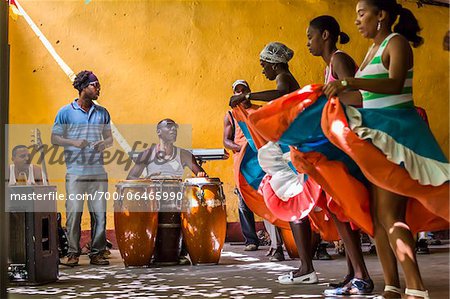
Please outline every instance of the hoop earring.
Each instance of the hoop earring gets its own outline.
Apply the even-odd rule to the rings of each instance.
[[[381,23],[379,20],[377,26],[377,30],[378,32],[381,28]]]

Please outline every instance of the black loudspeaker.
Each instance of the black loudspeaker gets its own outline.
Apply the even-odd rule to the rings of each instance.
[[[58,267],[59,259],[58,244],[57,223],[56,202],[50,202],[38,205],[38,202],[27,203],[26,212],[17,212],[23,208],[11,208],[9,215],[9,222],[10,238],[9,247],[8,270],[9,281],[13,284],[35,285],[58,281]],[[35,208],[35,213],[29,210]],[[37,187],[28,187],[33,188],[35,192]]]

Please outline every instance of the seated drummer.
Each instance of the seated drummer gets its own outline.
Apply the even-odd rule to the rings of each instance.
[[[136,159],[134,167],[129,172],[127,179],[138,179],[141,175],[144,169],[147,169],[148,177],[155,177],[153,176],[182,178],[184,171],[184,167],[188,167],[197,177],[205,177],[206,173],[196,160],[192,153],[184,149],[176,147],[174,144],[176,140],[178,125],[171,119],[166,118],[160,121],[157,126],[157,134],[159,138],[159,144],[153,145],[148,149],[141,153],[137,159]]]
[[[171,119],[162,119],[157,126],[157,134],[159,138],[159,144],[153,145],[148,149],[141,153],[135,162],[135,164],[128,174],[127,179],[139,179],[144,169],[147,169],[147,177],[169,177],[181,179],[183,175],[186,165],[197,177],[207,177],[206,173],[196,160],[192,153],[184,149],[176,147],[174,144],[176,140],[178,125]],[[184,241],[179,259],[179,264],[184,265],[191,263],[187,258],[187,252]]]

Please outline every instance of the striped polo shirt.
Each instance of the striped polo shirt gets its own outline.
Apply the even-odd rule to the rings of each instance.
[[[414,107],[412,95],[413,68],[409,69],[404,83],[402,92],[399,94],[383,94],[360,90],[363,100],[363,108],[389,108],[393,109],[406,108],[410,108]],[[399,34],[396,33],[390,33],[381,44],[374,57],[365,67],[363,70],[359,69],[355,75],[355,78],[376,79],[389,78],[389,70],[385,68],[382,62],[382,56],[383,52],[391,38]],[[366,60],[368,53],[365,59]]]
[[[90,145],[82,149],[72,146],[65,146],[64,151],[65,161],[68,174],[79,175],[98,175],[105,174],[103,154],[93,150],[92,144],[97,141],[103,140],[103,133],[110,129],[110,116],[107,110],[101,106],[93,104],[87,112],[82,109],[78,104],[76,99],[71,103],[61,108],[57,113],[52,130],[52,134],[63,136],[64,138],[77,140],[85,139]]]

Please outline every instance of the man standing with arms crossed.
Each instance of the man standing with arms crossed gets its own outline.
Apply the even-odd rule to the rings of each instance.
[[[66,206],[68,242],[69,246],[66,265],[73,266],[78,265],[80,252],[81,219],[83,210],[84,200],[87,197],[91,221],[91,240],[90,263],[94,265],[109,265],[103,254],[106,248],[106,201],[105,196],[99,196],[108,190],[108,177],[103,165],[103,151],[113,143],[113,139],[110,126],[110,115],[104,107],[94,104],[100,93],[100,84],[96,76],[90,71],[81,71],[75,78],[73,85],[79,92],[79,97],[69,104],[61,108],[56,116],[52,131],[52,144],[64,147],[65,164],[67,168],[66,179],[66,191],[67,195]]]

